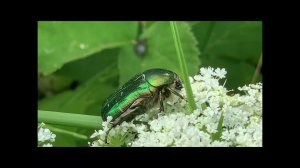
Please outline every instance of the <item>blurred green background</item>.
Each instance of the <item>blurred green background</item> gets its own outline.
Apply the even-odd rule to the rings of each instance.
[[[169,22],[135,22],[80,22],[38,21],[38,110],[44,110],[100,116],[100,110],[104,99],[135,74],[150,68],[164,68],[169,69],[181,75]],[[193,21],[191,22],[179,22],[178,26],[182,45],[190,77],[196,75],[201,67],[218,67],[227,69],[227,79],[225,87],[229,89],[235,89],[239,86],[251,83],[258,63],[262,53],[262,22],[258,21]],[[54,132],[57,136],[54,146],[88,146],[87,141],[79,138],[75,138],[67,134]],[[94,131],[88,129],[51,125],[56,128],[75,132],[90,136]],[[260,72],[255,82],[262,81],[262,76]]]

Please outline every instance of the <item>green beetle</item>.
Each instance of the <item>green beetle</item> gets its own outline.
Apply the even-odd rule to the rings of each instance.
[[[163,69],[149,69],[140,74],[138,74],[132,78],[120,88],[107,98],[103,106],[101,112],[102,118],[105,122],[108,116],[112,116],[112,125],[107,132],[105,139],[105,143],[107,143],[107,138],[110,130],[117,125],[125,121],[129,121],[133,119],[136,115],[141,114],[145,112],[155,104],[160,102],[160,111],[164,111],[163,100],[168,97],[172,93],[178,96],[183,99],[183,96],[175,90],[180,90],[183,88],[182,83],[177,74],[171,71]]]

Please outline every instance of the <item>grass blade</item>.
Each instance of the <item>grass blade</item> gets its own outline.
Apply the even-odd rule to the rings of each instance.
[[[180,40],[179,31],[178,33],[177,23],[174,21],[170,21],[170,24],[174,41],[175,46],[179,62],[183,77],[183,81],[187,95],[189,106],[191,110],[191,112],[195,110],[196,109],[196,105],[193,96],[191,85],[188,77],[188,73],[186,64],[182,48]]]

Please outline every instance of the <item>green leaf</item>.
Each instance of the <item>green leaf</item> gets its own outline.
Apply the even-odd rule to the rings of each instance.
[[[116,88],[118,83],[118,72],[117,68],[116,61],[113,62],[103,70],[79,86],[76,90],[63,92],[52,97],[48,97],[38,102],[38,109],[43,110],[55,111],[59,111],[69,113],[89,114],[91,115],[100,116],[100,110],[103,103],[106,97],[110,95]],[[57,136],[57,140],[53,146],[87,146],[87,142],[64,134],[58,133]],[[85,135],[91,135],[94,130],[90,129],[86,129],[75,127],[66,127],[54,125],[60,128],[79,133]]]
[[[187,21],[187,23],[191,26],[193,26],[202,22],[204,21]]]
[[[203,52],[200,56],[203,66],[210,66],[215,67],[226,68],[227,72],[227,78],[226,87],[230,89],[234,89],[239,86],[250,83],[255,71],[255,69],[262,51],[262,22],[256,21],[205,21],[193,25],[192,29],[198,41],[198,48]],[[262,77],[261,73],[257,81],[261,81]]]
[[[147,29],[152,26],[155,22],[158,22],[156,21],[147,21],[143,22],[145,23],[145,28]]]
[[[141,35],[141,39],[142,38],[147,40],[147,53],[143,56],[139,56],[135,54],[133,45],[127,45],[122,48],[120,52],[119,58],[118,65],[120,72],[120,84],[124,83],[133,76],[138,73],[151,68],[163,68],[171,70],[181,75],[177,55],[176,57],[176,52],[169,22],[155,22]],[[188,68],[189,75],[193,75],[197,73],[199,69],[200,62],[198,57],[199,51],[196,46],[197,42],[192,33],[188,24],[184,22],[179,22],[178,24],[182,45],[183,50]]]
[[[64,65],[63,67],[56,72],[54,73],[62,76],[66,76],[75,80],[77,80],[80,82],[84,82],[86,81],[98,73],[105,71],[108,66],[111,66],[111,64],[115,64],[116,61],[117,63],[117,57],[119,53],[119,48],[115,48],[117,49],[107,49],[100,52],[94,54],[86,58],[81,59],[73,61]]]
[[[111,48],[119,47],[127,43],[130,43],[136,37],[137,29],[137,22],[62,22],[64,21],[57,22],[40,21],[38,24],[38,71],[42,74],[47,75],[55,71],[60,68],[65,64],[71,61],[86,57],[92,54],[100,51],[104,49]]]
[[[46,98],[38,102],[38,109],[42,110],[55,111],[67,112],[72,113],[81,113],[95,115],[100,115],[100,111],[102,103],[105,99],[108,96],[115,90],[117,86],[118,72],[116,66],[116,62],[109,67],[107,67],[105,71],[100,72],[81,85],[75,90],[71,91],[66,91],[52,97]]]
[[[248,63],[243,61],[239,61],[221,58],[212,58],[214,59],[206,58],[202,58],[203,66],[207,67],[209,66],[215,68],[219,67],[220,68],[225,68],[227,72],[226,77],[226,82],[225,87],[228,89],[237,89],[237,87],[245,85],[250,83],[253,76],[255,72],[255,67]],[[257,82],[261,81],[262,79],[262,75],[260,74],[258,79]]]
[[[204,50],[207,43],[211,35],[214,25],[215,22],[211,21],[202,21],[200,22],[196,22],[196,24],[189,24],[192,25],[192,31],[193,31],[198,42],[198,47],[202,53],[200,56],[202,57],[203,51]]]
[[[73,81],[71,78],[63,76],[51,74],[52,75],[44,76],[40,76],[38,79],[38,90],[43,93],[45,94],[50,93],[55,94],[53,93],[60,92],[69,88]]]
[[[246,61],[255,66],[257,63],[260,55],[262,51],[262,22],[258,21],[219,21],[215,22],[201,22],[193,26],[193,31],[199,43],[198,48],[202,49],[202,53],[201,58],[212,58],[210,59],[219,58],[226,58],[238,60],[242,61]]]

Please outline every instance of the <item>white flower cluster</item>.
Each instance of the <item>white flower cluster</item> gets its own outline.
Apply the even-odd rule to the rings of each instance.
[[[108,145],[104,142],[106,134],[109,129],[111,125],[110,122],[113,119],[111,118],[113,117],[109,116],[106,121],[102,123],[103,130],[95,131],[96,132],[92,134],[90,138],[94,138],[96,137],[99,139],[91,143],[89,141],[89,145],[93,147],[102,146],[127,146],[126,144],[130,143],[130,139],[134,136],[131,132],[132,129],[136,127],[135,126],[133,123],[129,123],[125,122],[121,123],[121,125],[118,125],[109,132],[109,140],[110,144]]]
[[[191,85],[196,103],[197,109],[190,113],[187,102],[173,95],[165,101],[165,112],[159,114],[159,108],[155,107],[147,111],[147,113],[137,116],[134,120],[129,123],[125,122],[111,130],[108,137],[108,144],[103,143],[107,131],[110,125],[111,117],[109,117],[107,122],[102,123],[103,129],[95,132],[90,138],[99,137],[90,146],[130,146],[134,147],[147,146],[181,147],[190,146],[213,147],[243,147],[262,146],[262,84],[260,83],[237,88],[245,94],[240,94],[230,95],[224,85],[219,85],[219,80],[225,78],[226,73],[225,69],[207,67],[209,68],[200,68],[200,74],[190,78]],[[186,98],[186,94],[182,88],[181,94]]]
[[[48,128],[45,128],[45,124],[43,123],[41,123],[38,127],[38,146],[45,147],[51,147],[54,145],[50,144],[56,141],[55,140],[56,135],[51,132]]]

